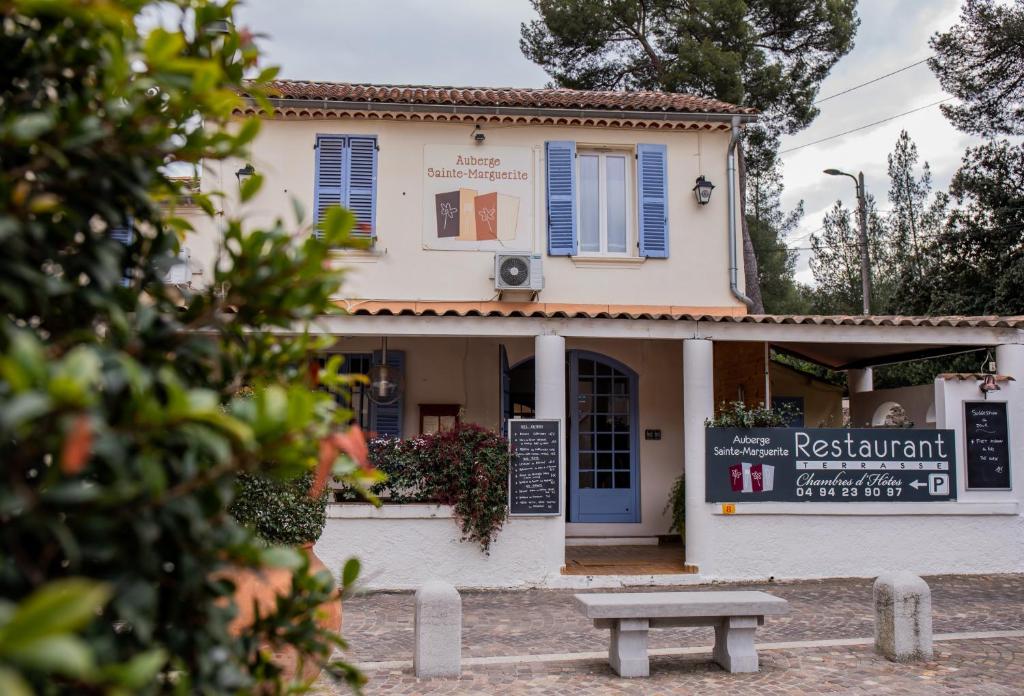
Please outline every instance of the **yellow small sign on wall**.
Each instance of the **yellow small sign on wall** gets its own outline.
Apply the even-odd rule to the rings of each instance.
[[[721,506],[721,510],[722,514],[726,515],[730,515],[735,514],[736,510],[736,505],[733,503],[723,503]]]

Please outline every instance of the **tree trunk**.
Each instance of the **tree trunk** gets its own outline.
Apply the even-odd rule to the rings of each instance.
[[[764,314],[764,308],[760,289],[758,265],[757,259],[750,235],[747,221],[746,207],[747,174],[746,161],[742,141],[737,144],[738,154],[739,180],[740,214],[741,226],[743,238],[743,250],[745,285],[745,293],[752,301],[752,305],[748,311],[753,314]]]

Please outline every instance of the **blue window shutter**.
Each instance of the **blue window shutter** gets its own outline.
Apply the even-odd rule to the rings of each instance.
[[[507,423],[509,418],[511,418],[511,397],[510,393],[511,385],[511,378],[507,352],[505,347],[502,343],[499,347],[499,367],[501,400],[500,405],[500,433],[502,437],[507,437]]]
[[[346,152],[346,137],[337,135],[318,135],[316,141],[315,187],[314,194],[314,224],[318,227],[323,220],[328,207],[345,204],[345,186],[346,180],[344,164]],[[318,229],[314,233],[318,238],[322,234]]]
[[[667,149],[666,145],[648,144],[638,144],[638,177],[639,247],[641,256],[659,258],[667,258],[669,254],[668,226]]]
[[[548,141],[546,145],[546,179],[547,201],[548,253],[553,256],[575,255],[577,250],[577,236],[575,164],[575,143],[571,141]]]
[[[401,437],[403,432],[403,411],[404,393],[393,403],[385,405],[373,404],[371,416],[372,429],[378,437]],[[404,372],[405,368],[405,351],[389,349],[387,353],[387,364]],[[382,355],[381,351],[374,351],[372,365],[381,365]]]
[[[377,143],[375,137],[351,136],[348,140],[348,169],[346,207],[356,215],[357,225],[353,235],[371,237],[376,235],[375,216],[375,198],[377,174]]]

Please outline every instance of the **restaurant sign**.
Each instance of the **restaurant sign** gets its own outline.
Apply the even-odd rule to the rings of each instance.
[[[530,148],[496,147],[467,144],[466,146],[428,145],[424,146],[423,175],[424,204],[423,215],[423,247],[429,249],[491,251],[528,251],[532,249],[533,152]]]
[[[706,431],[706,502],[913,502],[954,500],[956,496],[954,431],[929,429],[835,429],[767,428],[745,429],[708,427]]]

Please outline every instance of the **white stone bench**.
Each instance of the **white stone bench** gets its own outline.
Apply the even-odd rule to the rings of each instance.
[[[764,616],[786,614],[790,610],[787,601],[763,592],[753,591],[693,591],[689,592],[615,593],[575,594],[578,610],[594,622],[596,628],[611,628],[609,662],[613,670],[622,677],[649,677],[648,632],[650,628],[682,627],[710,625],[715,627],[714,661],[730,672],[758,672],[758,658],[754,642],[755,629],[764,623]]]

